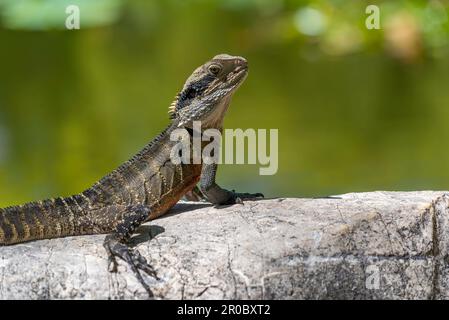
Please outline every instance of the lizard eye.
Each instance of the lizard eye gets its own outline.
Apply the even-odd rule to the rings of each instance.
[[[218,65],[212,64],[214,65],[210,65],[208,69],[211,74],[216,75],[221,71],[221,67]]]

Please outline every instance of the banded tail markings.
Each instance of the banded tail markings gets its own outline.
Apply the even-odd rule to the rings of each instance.
[[[2,244],[9,244],[13,238],[12,229],[11,227],[5,220],[3,216],[0,222],[0,229],[2,230],[3,238]]]
[[[26,212],[24,206],[20,206],[19,208],[20,216],[20,223],[22,224],[23,228],[23,239],[26,240],[31,238],[31,230],[26,218]]]
[[[60,217],[61,223],[60,222],[61,228],[61,234],[59,234],[64,236],[68,235],[72,235],[73,233],[73,223],[75,218],[72,210],[68,205],[63,197],[59,197],[55,199],[56,209],[55,207],[55,212],[57,215],[57,217]]]
[[[45,219],[43,215],[41,206],[39,203],[41,202],[34,202],[23,205],[23,209],[25,222],[28,226],[30,231],[29,240],[38,239],[42,239],[45,234],[45,230],[44,226],[45,222]]]
[[[12,239],[12,231],[10,225],[6,222],[5,217],[6,211],[9,209],[4,209],[0,211],[0,234],[1,240],[0,244],[8,244],[11,239]]]
[[[4,209],[1,209],[0,207],[0,246],[6,242],[5,236],[4,232],[2,228],[2,222],[1,222],[3,218]]]
[[[0,225],[0,244],[1,246],[4,242],[5,244],[5,235]]]
[[[4,244],[14,243],[17,242],[17,232],[14,225],[13,224],[9,219],[10,214],[12,210],[15,210],[15,207],[7,207],[2,213],[0,217],[0,229],[2,229],[4,236]]]
[[[58,206],[56,202],[56,199],[52,198],[51,198],[47,200],[44,200],[44,206],[46,207],[46,211],[48,215],[48,222],[46,226],[47,228],[47,236],[54,237],[54,236],[59,237],[62,235],[62,229],[61,222],[58,215],[56,218],[54,215],[54,211],[57,210]]]
[[[70,228],[70,233],[74,235],[79,224],[79,218],[80,220],[83,214],[83,210],[74,197],[75,196],[71,196],[69,197],[63,199],[63,200],[66,207],[70,214],[69,218]]]
[[[68,234],[67,233],[67,212],[65,212],[64,208],[64,204],[61,198],[62,197],[59,197],[54,199],[54,203],[55,205],[54,210],[54,214],[56,215],[55,219],[55,223],[57,228],[57,237]]]
[[[45,228],[46,222],[47,222],[49,217],[47,212],[43,201],[39,201],[37,202],[39,210],[38,211],[42,216],[41,224],[39,221],[38,216],[39,215],[34,215],[34,217],[39,229],[39,231],[41,238],[44,238],[45,236]]]
[[[59,198],[27,203],[23,205],[10,207],[4,209],[0,209],[0,244],[12,244],[41,239],[46,239],[72,235],[76,233],[76,229],[82,216],[81,210],[78,213],[78,208],[75,201],[60,197]]]

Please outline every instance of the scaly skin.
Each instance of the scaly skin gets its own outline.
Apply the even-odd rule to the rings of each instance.
[[[128,208],[137,205],[144,205],[150,208],[151,213],[147,220],[154,219],[168,211],[184,194],[192,189],[200,179],[201,165],[185,164],[174,165],[170,160],[170,149],[177,143],[170,140],[170,133],[177,126],[171,125],[139,153],[110,174],[105,177],[84,192],[70,197],[52,199],[29,203],[0,210],[0,244],[11,244],[40,239],[91,234],[109,233],[113,232],[118,223],[124,219]]]
[[[170,141],[170,135],[175,129],[184,128],[189,131],[192,147],[192,121],[201,121],[202,129],[213,128],[222,129],[223,119],[233,94],[247,76],[247,64],[244,58],[225,55],[218,55],[210,61],[196,69],[186,82],[169,109],[171,124],[141,151],[128,161],[83,192],[69,197],[46,200],[0,209],[0,245],[7,245],[41,239],[92,234],[107,234],[104,245],[109,257],[110,271],[117,271],[116,256],[126,261],[152,298],[153,293],[141,276],[141,271],[157,278],[156,272],[137,251],[129,247],[129,240],[137,227],[146,221],[154,219],[164,214],[200,182],[200,188],[206,199],[215,204],[231,204],[238,203],[247,198],[261,197],[261,194],[237,193],[223,189],[215,183],[217,164],[193,164],[192,158],[189,164],[182,163],[176,165],[171,161],[170,154],[177,141]]]

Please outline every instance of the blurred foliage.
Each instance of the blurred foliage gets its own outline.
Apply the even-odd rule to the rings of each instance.
[[[0,0],[0,7],[2,10],[3,25],[11,29],[47,30],[48,29],[61,29],[65,28],[65,21],[67,17],[66,8],[71,5],[77,5],[79,9],[83,12],[83,26],[86,27],[98,26],[112,23],[118,19],[122,3],[121,0],[22,0]]]
[[[223,52],[245,56],[250,61],[250,75],[234,98],[225,123],[227,128],[279,128],[279,172],[273,176],[258,176],[258,165],[223,165],[219,171],[219,182],[226,187],[247,191],[262,191],[268,196],[312,196],[378,189],[401,190],[430,189],[449,189],[449,150],[446,146],[449,136],[449,54],[448,1],[380,1],[220,0],[95,0],[0,0],[0,189],[0,206],[81,191],[135,153],[167,124],[167,107],[192,70],[215,54]],[[79,4],[81,15],[81,30],[64,30],[67,4]],[[367,4],[377,4],[380,9],[380,30],[368,30],[365,26]]]

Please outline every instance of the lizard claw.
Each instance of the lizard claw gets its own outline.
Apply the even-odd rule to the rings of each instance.
[[[141,275],[140,271],[144,272],[157,280],[160,280],[155,270],[140,253],[140,252],[119,241],[112,237],[108,236],[105,240],[105,244],[104,245],[109,255],[108,259],[109,263],[109,267],[108,268],[110,272],[117,272],[117,264],[116,257],[117,257],[127,262],[137,279],[146,290],[150,298],[155,297],[152,291]]]
[[[224,203],[223,202],[224,205],[239,204],[243,204],[243,201],[249,199],[264,198],[264,195],[261,193],[253,193],[255,194],[249,193],[236,193],[234,189],[233,191],[232,189],[230,198]]]

